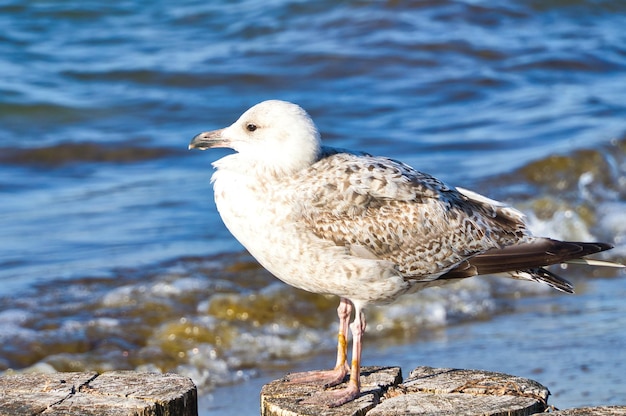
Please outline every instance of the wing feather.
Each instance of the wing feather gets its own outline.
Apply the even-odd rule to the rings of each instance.
[[[303,181],[307,186],[298,191],[302,199],[300,213],[302,224],[319,237],[347,247],[360,246],[378,258],[393,262],[406,277],[432,279],[449,270],[466,259],[493,248],[503,247],[522,240],[528,236],[520,213],[499,204],[492,204],[472,193],[464,194],[433,177],[392,159],[337,152],[324,157],[301,174],[315,179]]]

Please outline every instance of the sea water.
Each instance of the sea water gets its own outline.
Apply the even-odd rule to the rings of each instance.
[[[337,299],[308,294],[288,288],[258,267],[222,225],[212,200],[210,163],[227,151],[187,152],[187,144],[198,132],[225,127],[256,102],[276,98],[298,102],[314,117],[326,144],[394,157],[444,180],[508,202],[525,212],[534,233],[573,240],[603,240],[617,245],[605,258],[618,261],[626,260],[626,123],[626,36],[623,27],[626,5],[612,1],[527,1],[508,4],[492,1],[397,2],[213,1],[57,2],[8,0],[0,4],[0,371],[70,371],[124,369],[180,372],[193,378],[199,388],[202,414],[256,414],[260,384],[287,372],[332,366]],[[405,375],[417,365],[489,369],[534,378],[553,390],[551,401],[560,407],[624,403],[624,273],[593,268],[553,269],[575,282],[577,295],[556,295],[543,286],[489,278],[471,279],[459,285],[425,291],[388,306],[369,310],[364,365],[402,365]],[[251,393],[226,408],[243,391]]]

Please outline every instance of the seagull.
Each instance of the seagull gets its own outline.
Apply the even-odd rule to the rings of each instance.
[[[200,133],[189,144],[190,149],[230,148],[235,151],[214,162],[213,184],[216,207],[226,227],[262,266],[283,282],[308,292],[339,296],[337,361],[333,369],[288,375],[290,383],[318,383],[326,388],[312,395],[305,402],[337,407],[359,397],[362,337],[366,328],[365,308],[370,305],[391,303],[402,295],[484,274],[502,274],[508,277],[545,283],[562,292],[573,293],[573,285],[544,268],[549,265],[570,262],[619,267],[618,264],[583,258],[588,255],[611,249],[612,245],[599,242],[568,242],[533,236],[527,228],[521,211],[463,188],[456,188],[396,160],[322,145],[318,129],[307,112],[298,105],[286,101],[268,100],[247,109],[232,125],[218,130]],[[352,359],[348,365],[348,330],[352,334]],[[349,374],[346,388],[328,389],[342,383]]]

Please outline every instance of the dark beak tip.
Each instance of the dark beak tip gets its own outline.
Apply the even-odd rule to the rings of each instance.
[[[195,137],[188,145],[188,150],[196,149],[198,148],[198,144],[195,140]]]
[[[204,132],[197,135],[192,139],[188,146],[188,149],[193,149],[206,150],[211,148],[220,147],[227,147],[227,140],[224,139],[221,134],[224,129],[217,130],[208,132]]]
[[[194,149],[205,150],[209,147],[207,145],[210,140],[206,133],[203,132],[193,137],[188,146],[188,150]]]

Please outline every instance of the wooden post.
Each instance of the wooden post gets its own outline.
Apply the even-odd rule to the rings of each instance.
[[[174,374],[143,373],[131,371],[113,371],[100,374],[95,372],[38,374],[19,374],[0,376],[0,416],[16,416],[41,414],[59,416],[85,415],[123,416],[197,416],[197,393],[195,385],[189,378]]]
[[[317,386],[311,385],[289,383],[282,379],[274,381],[264,386],[261,391],[261,416],[279,416],[322,415],[326,416],[363,415],[375,407],[384,393],[394,386],[402,382],[401,371],[399,367],[361,367],[361,386],[362,394],[358,399],[337,408],[330,409],[325,406],[307,405],[300,404],[300,402],[316,391]]]
[[[352,402],[336,408],[329,408],[322,406],[301,404],[300,402],[315,392],[316,386],[291,384],[281,380],[274,381],[263,387],[261,394],[261,416],[326,416],[363,415],[374,416],[452,414],[477,415],[527,415],[544,411],[547,407],[548,389],[533,380],[487,371],[423,367],[419,367],[412,371],[408,379],[402,383],[401,370],[397,367],[363,367],[362,372],[362,395]]]
[[[355,400],[337,408],[329,408],[323,405],[300,403],[321,388],[314,385],[299,385],[289,383],[282,379],[274,381],[264,386],[261,392],[261,416],[364,416],[396,416],[454,415],[459,414],[467,416],[532,415],[539,416],[549,407],[547,401],[550,393],[547,388],[535,381],[505,374],[485,371],[443,368],[419,367],[412,371],[407,380],[403,382],[400,367],[362,367],[362,395]],[[559,416],[626,416],[626,406],[601,406],[551,411],[550,415]]]

